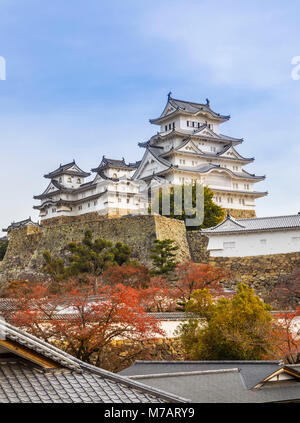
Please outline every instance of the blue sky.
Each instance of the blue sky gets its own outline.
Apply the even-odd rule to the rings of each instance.
[[[124,157],[129,161],[140,159],[143,151],[136,146],[157,131],[147,120],[159,115],[165,105],[167,93],[171,90],[174,97],[202,102],[208,97],[214,110],[220,113],[232,115],[231,121],[223,125],[222,133],[246,139],[239,151],[247,157],[256,156],[255,164],[246,167],[248,171],[267,175],[266,181],[257,185],[258,190],[269,190],[269,197],[257,201],[258,216],[297,213],[300,209],[299,159],[300,155],[300,81],[291,79],[292,57],[300,55],[300,28],[299,23],[300,5],[297,0],[283,1],[199,0],[116,0],[109,2],[102,0],[82,0],[41,2],[36,0],[0,0],[0,56],[5,57],[7,64],[7,80],[0,82],[1,202],[0,223],[3,227],[12,221],[38,215],[32,209],[33,195],[41,193],[48,183],[43,178],[43,174],[74,158],[82,168],[87,170],[98,165],[103,154],[109,157]]]

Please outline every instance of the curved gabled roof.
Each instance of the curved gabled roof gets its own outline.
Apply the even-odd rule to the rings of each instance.
[[[59,176],[63,174],[72,175],[70,176],[86,177],[90,176],[90,173],[85,172],[81,169],[78,166],[75,161],[74,159],[72,162],[62,165],[61,163],[60,165],[57,169],[43,176],[46,178],[52,179],[53,178]],[[74,168],[76,169],[71,169]]]
[[[226,152],[232,148],[234,152],[238,157],[237,157],[234,159],[244,161],[251,162],[255,160],[254,158],[246,158],[239,154],[236,150],[231,141],[231,143],[228,144],[224,146],[223,150],[220,150],[222,151],[216,153],[216,156],[221,156],[226,153]]]
[[[165,168],[168,169],[172,168],[172,166],[169,162],[158,155],[155,147],[148,146],[140,163],[139,166],[136,170],[132,177],[132,179],[135,179],[137,174],[138,174],[140,168],[143,164],[149,152],[159,163],[167,167]]]
[[[202,157],[215,158],[220,158],[226,160],[242,162],[246,164],[253,162],[256,159],[252,158],[246,158],[240,155],[236,150],[231,143],[225,146],[221,151],[214,154],[205,152],[198,147],[193,141],[192,137],[190,136],[184,140],[181,144],[176,147],[173,147],[169,150],[161,154],[160,157],[168,157],[171,153],[178,152],[186,154],[198,155]],[[189,143],[190,141],[193,146],[196,152],[190,151],[181,151],[179,150]],[[238,157],[221,156],[226,153],[231,147]]]
[[[24,226],[30,225],[34,226],[38,226],[40,225],[36,222],[33,222],[30,216],[28,219],[25,219],[21,221],[16,222],[12,222],[7,228],[3,228],[2,231],[4,232],[8,232],[13,229],[17,229]]]
[[[126,164],[125,159],[123,158],[121,159],[123,160],[106,158],[107,157],[103,156],[100,165],[96,168],[91,169],[92,172],[98,172],[101,170],[109,168],[114,168],[132,170],[137,168],[138,167],[138,163],[132,163]]]
[[[202,127],[193,132],[189,130],[179,129],[174,129],[165,133],[158,133],[154,135],[147,141],[138,143],[138,146],[142,148],[146,148],[150,145],[152,145],[157,141],[167,139],[176,135],[182,136],[183,138],[189,137],[194,138],[197,140],[204,140],[215,141],[220,142],[225,144],[231,143],[235,145],[243,143],[243,138],[237,138],[226,136],[222,134],[217,134],[205,125],[202,126]],[[198,133],[206,129],[210,132],[210,135]]]
[[[73,193],[75,190],[75,188],[68,188],[64,186],[55,180],[51,180],[51,181],[45,190],[42,194],[33,196],[34,199],[42,199],[50,197],[57,194],[58,193]],[[55,191],[49,191],[49,189],[52,184],[56,189]],[[83,184],[83,185],[87,185],[88,183],[87,184]]]
[[[230,115],[222,115],[213,111],[210,107],[210,104],[208,100],[205,104],[193,102],[172,98],[169,94],[167,103],[162,113],[159,118],[150,119],[150,123],[159,124],[163,122],[166,118],[168,119],[179,112],[190,115],[204,114],[208,114],[214,119],[218,120],[222,122],[226,121],[230,119]]]

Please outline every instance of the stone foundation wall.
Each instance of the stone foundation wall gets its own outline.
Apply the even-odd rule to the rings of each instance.
[[[264,298],[268,292],[270,293],[272,289],[277,283],[280,278],[286,276],[291,275],[295,270],[300,269],[300,252],[295,253],[247,257],[236,258],[218,257],[212,257],[208,260],[212,265],[226,269],[231,273],[230,277],[226,280],[225,285],[230,288],[235,287],[240,282],[246,283],[255,289],[256,293]]]
[[[190,259],[190,253],[186,237],[186,232],[184,222],[159,216],[134,216],[111,219],[101,217],[97,214],[82,215],[78,218],[60,217],[44,223],[39,233],[28,234],[26,228],[15,229],[11,232],[9,246],[4,259],[0,264],[0,285],[13,280],[36,279],[45,278],[45,275],[41,274],[41,269],[44,263],[43,252],[48,249],[54,257],[65,257],[65,246],[72,241],[79,242],[83,239],[84,233],[88,228],[92,231],[94,238],[104,238],[114,242],[120,241],[129,245],[132,249],[132,257],[138,260],[141,264],[151,265],[150,252],[154,239],[164,239],[169,238],[175,240],[179,247],[177,254],[177,260],[182,261]]]
[[[208,237],[204,235],[199,231],[188,231],[187,234],[188,243],[189,243],[191,257],[194,262],[199,263],[207,263],[209,260],[209,253],[207,250],[208,241],[209,241]]]
[[[120,218],[110,219],[99,216],[96,212],[76,217],[60,217],[43,222],[42,228],[35,228],[33,232],[26,227],[14,230],[10,233],[10,240],[4,260],[0,264],[0,286],[14,280],[34,279],[38,280],[46,277],[40,272],[44,262],[42,255],[45,250],[49,250],[55,257],[66,257],[64,247],[71,241],[80,242],[86,230],[90,228],[95,238],[106,238],[113,242],[120,241],[129,245],[132,249],[134,258],[143,264],[151,266],[150,252],[154,239],[173,239],[180,246],[176,256],[178,261],[192,260],[199,263],[210,263],[215,266],[227,269],[231,274],[224,282],[227,287],[235,287],[240,281],[249,284],[262,297],[274,287],[279,279],[283,276],[292,274],[296,269],[300,269],[300,253],[283,254],[238,258],[210,257],[207,250],[208,238],[199,231],[186,231],[183,221],[157,216],[128,216]]]

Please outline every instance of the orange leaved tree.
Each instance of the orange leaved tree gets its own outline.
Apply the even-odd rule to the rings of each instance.
[[[116,341],[129,341],[138,342],[164,335],[157,320],[146,314],[144,310],[139,304],[139,294],[137,290],[120,284],[113,287],[109,286],[96,287],[92,282],[80,285],[70,283],[64,292],[56,293],[49,291],[48,286],[34,285],[26,289],[26,296],[23,291],[24,286],[18,289],[14,288],[9,294],[12,305],[11,309],[4,317],[11,323],[17,326],[22,327],[32,334],[47,341],[54,343],[81,360],[101,366],[106,362],[112,343]]]
[[[291,364],[300,363],[300,307],[296,307],[294,311],[281,311],[275,313],[276,320],[276,326],[277,344],[279,351],[279,353],[285,362]]]
[[[193,292],[200,289],[209,289],[212,296],[218,296],[224,293],[223,289],[220,283],[226,276],[226,272],[222,269],[213,267],[209,264],[204,264],[187,261],[176,266],[176,273],[177,279],[174,283],[174,287],[177,291],[178,298],[182,301],[189,301]]]
[[[116,265],[109,268],[103,273],[102,279],[104,284],[113,286],[118,284],[122,284],[134,288],[143,288],[149,285],[150,281],[150,273],[149,269],[145,266],[138,264],[139,265],[131,264],[124,264],[120,266]]]

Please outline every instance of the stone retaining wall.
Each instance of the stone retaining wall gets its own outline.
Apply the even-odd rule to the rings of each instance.
[[[295,253],[247,257],[229,257],[212,257],[208,260],[212,265],[230,270],[231,275],[227,280],[225,286],[230,287],[235,287],[240,282],[246,283],[255,289],[256,293],[264,297],[270,292],[280,278],[292,274],[295,270],[300,269],[300,252]]]
[[[84,233],[88,228],[92,231],[94,238],[104,238],[114,242],[120,241],[129,245],[133,252],[132,257],[138,260],[141,264],[151,265],[150,252],[154,239],[172,239],[178,244],[177,261],[190,260],[190,252],[186,237],[185,222],[160,216],[132,216],[113,219],[90,215],[86,218],[70,219],[67,224],[65,219],[58,218],[49,223],[44,223],[39,233],[28,234],[25,228],[16,229],[11,232],[9,246],[4,259],[0,264],[0,285],[13,280],[32,279],[42,278],[41,269],[44,263],[43,252],[48,249],[54,257],[64,257],[64,248],[71,241],[79,242],[83,239]]]
[[[207,250],[208,241],[209,241],[208,237],[204,235],[199,231],[187,231],[187,237],[190,249],[191,257],[194,262],[199,263],[207,263],[209,260],[209,253]]]

